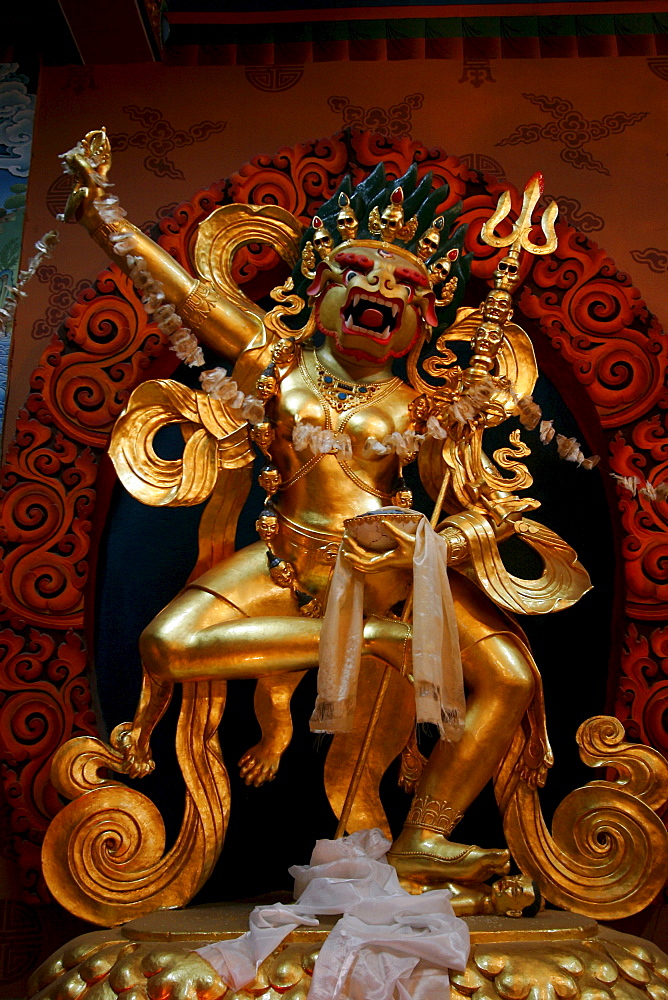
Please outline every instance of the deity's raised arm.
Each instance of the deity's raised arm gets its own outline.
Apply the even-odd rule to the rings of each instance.
[[[205,273],[200,281],[188,273],[174,258],[124,217],[125,212],[117,206],[118,199],[109,193],[110,184],[108,177],[111,165],[111,146],[103,129],[90,133],[63,157],[66,169],[75,177],[75,183],[64,213],[65,219],[79,222],[117,266],[134,280],[137,270],[147,272],[159,285],[164,298],[188,326],[195,330],[200,340],[228,360],[235,360],[259,333],[263,310],[255,308],[246,300],[242,306],[222,294],[214,281],[208,280]],[[142,265],[137,268],[138,257]]]

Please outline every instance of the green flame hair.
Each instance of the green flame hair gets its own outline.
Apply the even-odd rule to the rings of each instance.
[[[344,178],[334,195],[320,207],[317,214],[332,237],[334,247],[344,242],[335,224],[340,211],[339,197],[342,192],[346,194],[359,222],[356,240],[378,239],[368,228],[369,215],[376,206],[381,214],[390,202],[392,192],[401,186],[404,195],[403,208],[406,221],[417,216],[418,226],[414,238],[409,242],[395,241],[397,245],[415,254],[421,237],[432,224],[438,205],[444,201],[449,191],[447,184],[432,189],[433,176],[430,171],[418,182],[417,165],[413,164],[402,178],[388,181],[384,166],[381,162],[365,180],[354,187],[350,174]],[[430,266],[456,248],[460,256],[452,263],[450,275],[458,278],[456,293],[450,305],[437,309],[440,330],[452,323],[458,306],[461,302],[469,275],[472,256],[462,254],[466,227],[460,225],[451,236],[450,231],[461,211],[463,205],[459,202],[442,215],[444,222],[439,250],[426,261]],[[292,274],[297,294],[306,299],[306,290],[309,283],[297,265]],[[302,238],[300,250],[315,237],[316,230],[310,225]]]

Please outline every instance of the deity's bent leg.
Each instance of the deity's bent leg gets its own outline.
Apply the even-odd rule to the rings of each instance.
[[[140,642],[144,672],[141,696],[131,729],[123,735],[122,745],[128,773],[137,778],[151,771],[150,737],[168,702],[174,682],[201,678],[214,679],[227,675],[214,669],[195,670],[201,650],[201,633],[207,632],[208,646],[213,647],[215,628],[238,621],[255,619],[265,615],[286,621],[298,613],[291,591],[276,587],[269,575],[265,547],[260,544],[247,547],[199,578],[178,595],[153,621],[143,633]]]
[[[314,619],[278,617],[242,618],[235,614],[235,609],[224,609],[230,618],[192,632],[190,626],[201,620],[202,612],[210,612],[210,602],[201,590],[195,600],[190,589],[182,595],[185,601],[171,604],[169,609],[178,615],[178,620],[156,621],[151,629],[142,635],[142,649],[145,665],[154,677],[173,682],[209,680],[252,679],[275,673],[302,670],[317,666],[320,622]]]
[[[290,590],[276,586],[269,575],[264,545],[258,544],[242,550],[189,585],[162,611],[144,631],[140,640],[142,659],[148,672],[159,681],[179,682],[216,679],[255,678],[270,674],[306,669],[317,665],[320,621],[299,616],[297,604]]]
[[[270,677],[281,673],[300,672],[317,666],[321,620],[299,616],[297,604],[290,590],[274,584],[268,572],[265,547],[259,543],[244,549],[188,586],[146,628],[139,641],[146,676],[145,691],[149,696],[141,699],[132,727],[132,745],[126,747],[127,759],[136,762],[136,774],[145,773],[150,767],[149,734],[162,713],[161,696],[176,682]],[[364,652],[387,657],[386,646],[396,646],[396,639],[370,623],[365,630]],[[401,639],[403,643],[405,627],[401,627]]]
[[[464,731],[458,743],[438,741],[425,768],[403,831],[393,846],[390,859],[402,877],[433,884],[444,880],[481,881],[507,870],[509,858],[507,851],[489,850],[452,843],[447,838],[465,811],[496,771],[534,694],[535,680],[534,668],[523,642],[509,630],[507,621],[495,611],[480,607],[477,594],[474,599],[480,613],[474,621],[467,587],[456,583],[453,589],[460,622],[464,676],[467,693],[467,707]]]

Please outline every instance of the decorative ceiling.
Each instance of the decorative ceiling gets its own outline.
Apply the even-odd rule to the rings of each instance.
[[[353,8],[335,0],[326,0],[308,11],[297,5],[282,9],[270,0],[252,0],[243,10],[226,4],[224,9],[195,9],[192,0],[172,0],[162,22],[168,32],[162,58],[167,62],[284,64],[310,61],[357,60],[540,58],[633,55],[652,56],[668,53],[668,13],[651,9],[659,4],[587,3],[512,3],[408,5],[373,3]]]
[[[32,6],[15,4],[3,17],[3,38],[0,44],[0,61],[54,65],[77,63],[89,65],[160,61],[179,64],[285,65],[315,61],[358,60],[543,58],[628,55],[661,56],[668,54],[668,0],[577,0],[573,2],[507,0],[420,2],[332,0],[234,0],[115,0],[111,17],[75,0],[42,0],[38,19]]]

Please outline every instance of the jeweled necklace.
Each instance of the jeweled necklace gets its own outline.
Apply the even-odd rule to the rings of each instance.
[[[358,383],[354,381],[340,378],[326,368],[315,353],[315,363],[318,393],[328,406],[339,413],[365,405],[385,397],[395,390],[401,383],[401,378],[395,377],[376,382]]]

